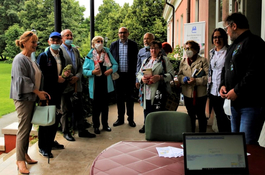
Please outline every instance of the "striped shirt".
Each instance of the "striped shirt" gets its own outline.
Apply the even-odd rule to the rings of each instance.
[[[120,72],[128,72],[128,40],[124,43],[123,44],[120,40],[119,43],[119,68]]]

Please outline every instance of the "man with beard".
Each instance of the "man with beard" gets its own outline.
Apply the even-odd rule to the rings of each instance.
[[[264,77],[264,55],[262,51],[265,47],[265,43],[259,36],[253,35],[249,29],[249,24],[247,19],[242,13],[234,13],[228,16],[227,16],[224,22],[226,31],[233,43],[227,50],[226,59],[222,75],[220,89],[220,93],[221,97],[231,100],[231,128],[232,132],[244,132],[246,137],[246,144],[258,144],[259,137],[264,120],[263,113],[264,102],[263,101],[264,97],[263,88],[259,83]]]

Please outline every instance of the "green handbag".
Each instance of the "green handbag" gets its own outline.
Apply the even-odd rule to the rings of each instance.
[[[47,99],[46,106],[41,106],[41,102],[38,107],[37,105],[34,110],[33,117],[31,123],[36,125],[43,126],[49,126],[54,124],[55,123],[56,113],[56,106],[54,105],[48,105],[48,101]]]

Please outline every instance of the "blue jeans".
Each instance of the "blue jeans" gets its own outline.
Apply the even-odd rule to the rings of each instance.
[[[234,132],[245,132],[246,144],[258,144],[259,134],[260,134],[259,127],[258,128],[260,119],[259,121],[262,107],[257,107],[241,108],[237,108],[231,107],[232,116],[231,117],[231,131]]]

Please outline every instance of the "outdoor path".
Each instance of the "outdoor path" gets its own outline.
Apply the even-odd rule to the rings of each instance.
[[[55,174],[72,175],[88,175],[90,170],[91,165],[98,154],[111,145],[120,141],[145,141],[145,134],[140,134],[139,131],[143,124],[143,108],[137,103],[135,103],[135,121],[137,125],[135,128],[130,127],[125,117],[125,124],[117,127],[112,126],[117,118],[117,109],[116,105],[111,105],[109,109],[109,125],[113,130],[110,132],[103,131],[95,138],[79,138],[76,133],[75,137],[76,141],[74,142],[70,142],[64,139],[61,133],[57,132],[56,139],[57,141],[65,146],[65,149],[61,150],[54,150],[52,151],[54,158],[50,159],[50,164],[47,163],[47,159],[40,155],[38,151],[38,145],[37,143],[33,145],[29,148],[29,155],[34,159],[39,161],[38,164],[32,165],[27,165],[30,171],[30,175],[51,175]],[[5,161],[0,164],[0,174],[7,175],[18,175],[17,169],[15,164],[16,160],[16,152]],[[183,106],[179,106],[178,111],[186,112],[186,108]],[[207,132],[212,132],[209,125]],[[87,129],[91,132],[93,132],[93,128]],[[88,118],[89,122],[91,122],[91,117]]]

